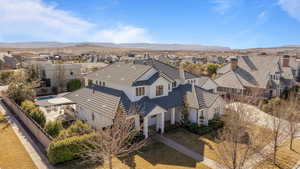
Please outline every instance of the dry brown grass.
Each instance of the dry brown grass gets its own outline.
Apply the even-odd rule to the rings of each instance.
[[[277,164],[278,166],[273,165],[271,161],[270,160],[266,160],[256,167],[255,169],[290,169],[294,167],[296,163],[300,160],[300,139],[296,139],[294,142],[294,151],[291,151],[289,148],[289,142],[288,140],[284,142],[284,143],[279,149],[277,157]]]
[[[211,169],[203,164],[199,163],[198,163],[194,160],[161,143],[155,142],[153,142],[141,149],[141,151],[127,160],[127,165],[133,167],[137,169],[188,169],[192,168],[201,169]],[[123,168],[124,162],[119,168]]]
[[[211,159],[215,161],[220,162],[220,160],[217,155],[215,149],[215,147],[222,143],[221,142],[217,142],[212,135],[213,134],[209,134],[202,136],[197,135],[187,131],[187,130],[182,129],[178,129],[178,130],[166,134],[166,136],[183,145],[199,153],[203,156],[207,158]],[[258,131],[264,130],[268,130],[270,129],[263,128],[258,126],[252,125],[250,131],[255,133],[256,134],[261,134],[266,132],[260,132]],[[268,144],[272,140],[268,139],[265,139],[265,138],[261,141],[264,141],[264,145]],[[263,138],[263,136],[260,137]]]
[[[5,169],[35,169],[36,167],[28,154],[23,146],[19,140],[11,127],[6,120],[1,112],[0,113],[0,168]]]
[[[155,142],[153,141],[141,149],[138,153],[134,154],[129,157],[122,159],[113,159],[113,169],[128,169],[132,168],[139,169],[210,169],[210,168],[201,163],[199,163],[192,159],[161,143]],[[83,165],[78,162],[74,161],[56,166],[56,169],[97,169],[104,169],[108,168],[107,163],[97,167],[92,165],[91,166]]]

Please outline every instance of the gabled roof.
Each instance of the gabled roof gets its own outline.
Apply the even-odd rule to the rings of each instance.
[[[130,63],[122,63],[118,62],[120,63],[115,63],[94,72],[85,76],[89,79],[93,79],[106,82],[107,83],[113,83],[118,84],[131,86],[133,82],[135,82],[138,77],[139,77],[151,69],[151,66],[134,64]]]
[[[189,106],[199,109],[207,108],[211,107],[216,100],[220,96],[212,93],[201,88],[188,84],[184,85],[181,85],[175,89],[166,96],[155,98],[144,97],[136,102],[131,102],[128,98],[123,91],[113,89],[105,87],[91,87],[91,86],[83,88],[71,93],[64,96],[66,98],[79,105],[79,106],[92,112],[98,113],[109,118],[113,119],[118,106],[122,107],[127,113],[130,113],[130,107],[138,105],[140,110],[140,115],[144,116],[150,113],[154,108],[158,107],[167,111],[168,109],[178,107],[183,105],[183,99],[185,95],[188,97],[188,102]],[[189,97],[192,95],[194,97]]]
[[[104,87],[89,86],[84,88],[83,88],[66,95],[64,97],[72,101],[85,109],[95,113],[98,113],[102,115],[113,119],[118,106],[120,106],[126,110],[128,111],[130,106],[130,101],[123,91],[118,90]]]
[[[274,74],[277,72],[282,73],[282,77],[289,79],[293,79],[293,72],[291,71],[291,67],[285,68],[280,66],[280,58],[275,56],[239,56],[238,59],[238,66],[236,70],[231,70],[231,65],[229,63],[222,67],[217,71],[220,76],[215,80],[219,86],[224,87],[229,87],[233,88],[242,89],[242,87],[247,87],[266,88],[269,83],[269,79],[270,74]]]
[[[238,89],[244,89],[244,87],[240,80],[238,78],[233,71],[228,71],[230,72],[227,72],[221,76],[216,79],[215,80],[215,81],[219,87],[233,88]]]
[[[144,65],[148,65],[153,67],[159,71],[163,72],[166,75],[174,80],[176,79],[180,79],[179,74],[179,69],[177,69],[177,68],[167,64],[154,59],[149,59],[147,60],[139,60],[135,61],[135,63]],[[185,72],[185,78],[188,79],[201,78],[193,74],[186,71]]]
[[[172,82],[173,81],[161,72],[156,72],[155,74],[150,77],[150,78],[146,80],[132,82],[134,83],[131,85],[135,86],[139,86],[152,85],[155,81],[161,77],[162,77],[168,81]]]

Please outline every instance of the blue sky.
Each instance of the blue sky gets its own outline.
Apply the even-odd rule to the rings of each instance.
[[[153,0],[149,1],[145,0],[0,0],[0,42],[48,41],[75,42],[103,42],[126,43],[142,42],[159,43],[176,43],[210,45],[227,46],[233,48],[242,48],[265,47],[284,45],[300,44],[300,0]]]

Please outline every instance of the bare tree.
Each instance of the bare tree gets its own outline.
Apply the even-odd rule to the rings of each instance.
[[[286,108],[285,107],[286,113],[286,118],[288,125],[288,132],[290,139],[290,146],[289,144],[290,150],[293,150],[293,142],[296,136],[296,133],[299,132],[299,128],[300,129],[298,124],[300,121],[299,108],[298,104],[299,104],[297,97],[293,97],[292,94],[288,99],[284,105]]]
[[[287,123],[285,120],[287,116],[286,105],[281,101],[276,101],[272,102],[272,101],[267,104],[268,108],[267,108],[269,116],[266,116],[266,120],[270,129],[271,129],[271,146],[272,144],[271,153],[269,154],[267,154],[266,158],[270,159],[274,165],[278,166],[277,161],[277,153],[280,146],[286,136],[286,131],[285,131],[288,126],[287,127]]]
[[[258,149],[262,149],[266,144],[261,134],[260,135],[261,131],[254,131],[253,128],[254,124],[257,122],[258,118],[254,112],[253,114],[253,106],[249,105],[250,103],[255,102],[253,97],[243,97],[237,96],[229,102],[226,107],[222,120],[224,120],[225,124],[224,128],[220,131],[218,133],[217,139],[219,143],[214,148],[221,168],[230,169],[242,169],[246,168],[248,164],[254,165],[259,162],[253,159],[252,156]],[[256,128],[256,130],[261,130],[261,128]]]
[[[129,117],[122,111],[117,111],[112,126],[96,131],[95,137],[89,140],[88,143],[83,145],[81,149],[81,154],[84,161],[89,161],[98,162],[102,160],[108,160],[109,168],[111,169],[113,168],[112,159],[116,157],[124,157],[135,151],[139,149],[146,144],[146,140],[144,139],[136,141],[136,137],[139,131],[135,129],[134,123],[134,119]]]

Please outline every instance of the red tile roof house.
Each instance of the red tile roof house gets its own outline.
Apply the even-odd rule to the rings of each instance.
[[[200,77],[184,71],[181,67],[179,69],[155,60],[150,59],[146,60],[140,60],[134,63],[115,63],[90,74],[85,77],[86,87],[64,96],[76,104],[75,114],[77,118],[90,124],[92,127],[97,129],[111,125],[115,116],[115,113],[118,107],[122,107],[128,114],[128,118],[135,118],[135,124],[136,128],[141,129],[146,138],[149,136],[149,127],[152,126],[157,131],[164,133],[165,123],[169,121],[172,125],[181,120],[183,116],[180,110],[186,100],[188,107],[188,120],[195,123],[207,125],[208,120],[212,119],[215,115],[223,113],[224,100],[218,95],[213,92],[217,89],[216,83],[208,77]],[[132,107],[136,107],[138,105],[140,112],[132,114]]]

